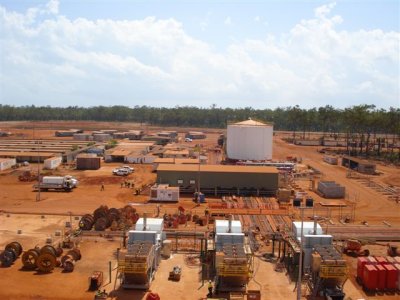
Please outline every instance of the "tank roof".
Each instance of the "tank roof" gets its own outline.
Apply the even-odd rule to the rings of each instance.
[[[232,125],[247,126],[272,126],[272,124],[265,123],[258,121],[250,119],[243,121],[232,124]]]

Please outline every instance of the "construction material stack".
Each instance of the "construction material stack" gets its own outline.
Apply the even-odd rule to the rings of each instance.
[[[236,221],[229,219],[231,220],[216,220],[215,227],[215,244],[216,250],[215,255],[216,277],[216,289],[219,291],[246,291],[246,286],[249,279],[252,262],[252,257],[250,247],[245,242],[245,236],[242,232],[241,221]]]
[[[345,295],[343,291],[343,286],[346,280],[347,280],[348,268],[345,261],[333,245],[315,245],[312,255],[311,272],[311,284],[314,297],[321,293],[322,293],[327,297],[331,297],[331,299],[341,300],[344,299]]]
[[[118,261],[119,265],[118,269],[122,276],[122,281],[121,283],[124,288],[137,289],[143,289],[147,290],[149,288],[159,264],[161,255],[161,247],[165,236],[162,231],[164,226],[163,219],[151,218],[144,217],[139,219],[135,226],[135,230],[130,230],[128,236],[128,243],[126,251],[120,251]]]

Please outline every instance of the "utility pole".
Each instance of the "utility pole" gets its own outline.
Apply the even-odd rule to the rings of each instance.
[[[37,149],[37,164],[38,182],[38,191],[36,197],[36,201],[40,201],[41,200],[41,196],[40,179],[40,157],[39,146],[39,142],[37,139],[35,142]],[[35,139],[35,129],[33,126],[33,139]]]

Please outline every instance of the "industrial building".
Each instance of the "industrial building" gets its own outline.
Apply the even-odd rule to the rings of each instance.
[[[131,130],[127,132],[125,132],[125,137],[131,140],[141,140],[144,135],[144,131],[142,130]]]
[[[272,159],[273,125],[249,119],[249,120],[228,125],[227,132],[227,157],[232,160],[256,160],[260,161]]]
[[[154,144],[154,142],[134,141],[126,141],[128,142],[119,143],[117,147],[110,149],[105,152],[104,157],[105,162],[119,162],[140,163],[144,162],[151,163],[156,157],[153,159],[151,159],[151,156],[148,156],[150,149]]]
[[[62,156],[63,162],[72,162],[78,154],[96,146],[93,142],[88,144],[86,141],[60,140],[22,140],[14,139],[12,140],[0,140],[0,157],[7,158],[16,158],[17,162],[22,162],[26,161],[31,162],[42,162],[46,159],[53,157]]]
[[[275,195],[278,188],[279,175],[278,168],[261,166],[241,166],[219,165],[209,165],[173,164],[160,164],[157,168],[157,183],[162,184],[167,184],[180,187],[181,192],[193,193],[199,186],[202,193],[217,195],[230,194],[238,194],[271,195]]]
[[[204,139],[206,138],[206,134],[202,132],[193,131],[189,131],[185,136],[185,138],[189,138],[194,140],[197,139]]]
[[[178,132],[176,131],[161,131],[163,132],[159,132],[158,131],[157,136],[164,137],[168,137],[174,139],[178,136]]]
[[[74,134],[79,133],[83,133],[83,130],[79,129],[70,129],[68,130],[61,130],[55,131],[55,136],[58,137],[72,137]]]
[[[347,156],[342,157],[342,166],[344,166],[353,170],[355,170],[361,173],[372,175],[375,174],[376,170],[376,164],[368,162],[368,161],[360,159]]]

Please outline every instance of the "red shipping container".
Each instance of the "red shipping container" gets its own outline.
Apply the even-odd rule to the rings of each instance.
[[[378,276],[377,289],[383,291],[386,287],[386,277],[387,269],[382,265],[377,265],[375,266],[378,271]]]
[[[383,266],[387,269],[386,276],[386,288],[389,289],[395,289],[397,288],[398,272],[397,268],[392,265],[387,264],[387,265]]]
[[[400,290],[400,264],[395,264],[394,266],[397,270],[398,276],[397,285],[397,289]]]
[[[368,290],[374,290],[377,288],[378,278],[378,271],[374,265],[371,265],[367,264],[364,266],[363,275],[363,286]]]
[[[387,263],[387,259],[385,257],[381,256],[375,256],[375,258],[378,264],[383,264]]]
[[[370,256],[369,255],[368,259],[370,263],[371,264],[376,265],[377,263],[376,259],[374,257]]]
[[[364,257],[358,257],[357,260],[357,276],[361,281],[362,283],[363,279],[363,273],[364,265],[369,263],[369,262],[368,258]]]

